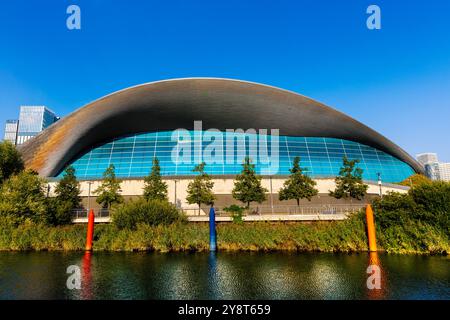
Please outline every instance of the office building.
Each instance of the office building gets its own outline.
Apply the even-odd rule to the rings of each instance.
[[[18,120],[7,120],[5,126],[4,136],[4,140],[8,141],[15,145],[16,145],[17,139],[18,124]]]
[[[20,106],[19,120],[7,120],[5,127],[5,131],[4,140],[10,141],[16,145],[20,145],[39,134],[41,132],[59,119],[53,111],[44,106]]]
[[[424,153],[416,155],[417,160],[424,166],[426,176],[433,180],[450,181],[450,163],[444,163],[439,161],[436,153]]]

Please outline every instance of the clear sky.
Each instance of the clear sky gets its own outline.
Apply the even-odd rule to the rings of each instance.
[[[450,161],[450,1],[444,0],[329,0],[275,0],[269,1],[223,0],[159,0],[118,0],[114,1],[94,0],[16,0],[2,1],[0,9],[0,121],[17,118],[19,105],[46,105],[62,116],[103,95],[137,84],[163,79],[185,77],[225,77],[259,82],[295,91],[325,103],[357,119],[383,134],[413,155],[422,152],[437,152],[442,161]],[[368,30],[366,26],[366,7],[376,3],[381,9],[382,30]],[[81,7],[81,30],[67,30],[66,25],[66,9],[71,3]]]

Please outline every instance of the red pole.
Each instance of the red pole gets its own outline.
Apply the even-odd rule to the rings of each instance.
[[[93,238],[94,228],[94,212],[92,208],[89,213],[88,220],[87,234],[86,239],[86,243],[85,250],[88,251],[92,251]]]

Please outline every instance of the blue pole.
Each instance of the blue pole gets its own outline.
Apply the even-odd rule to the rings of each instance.
[[[216,236],[215,217],[215,212],[214,207],[211,206],[209,214],[209,220],[210,238],[210,251],[216,251]]]

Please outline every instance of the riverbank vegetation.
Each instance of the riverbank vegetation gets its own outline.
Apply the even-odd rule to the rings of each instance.
[[[295,251],[344,252],[356,252],[367,251],[367,239],[365,231],[365,218],[363,212],[353,214],[348,220],[331,222],[299,223],[271,223],[267,222],[245,223],[223,223],[217,225],[218,249],[228,251],[270,251],[274,250]],[[114,224],[95,225],[94,251],[157,251],[161,252],[178,251],[208,251],[209,231],[207,223],[187,223],[180,220],[170,224],[153,225],[142,223],[137,224],[135,229],[129,228],[120,228]],[[0,217],[0,250],[84,250],[86,231],[85,225],[50,226],[33,222],[27,219],[19,221],[10,217]],[[376,213],[378,250],[394,253],[427,254],[445,254],[450,252],[450,242],[448,229],[443,229],[439,225],[411,219],[407,219],[401,222],[388,222],[390,218]]]
[[[86,225],[70,225],[71,210],[80,204],[79,187],[73,168],[68,167],[55,189],[56,197],[51,198],[45,181],[32,171],[25,170],[16,150],[5,142],[0,144],[0,250],[85,250]],[[167,200],[167,187],[161,180],[159,165],[155,160],[154,169],[146,181],[145,196],[141,199],[125,203],[120,195],[120,181],[115,177],[113,165],[105,173],[105,179],[98,191],[100,204],[112,210],[112,224],[95,225],[94,250],[103,251],[203,251],[209,249],[209,227],[207,223],[188,223],[183,213]],[[392,193],[373,201],[377,231],[378,249],[394,253],[406,253],[447,254],[450,250],[450,183],[432,181],[415,177],[410,190],[406,194]],[[221,223],[217,225],[218,250],[270,251],[275,250],[337,252],[352,252],[367,251],[367,241],[364,211],[352,213],[347,220],[324,222],[242,222],[243,207],[228,207],[233,217],[233,223]],[[344,197],[361,198],[368,188],[362,183],[361,171],[355,171],[356,161],[344,161],[344,165],[337,179],[337,189],[331,193],[338,198]],[[244,164],[243,172],[237,180],[233,195],[247,206],[253,201],[259,202],[265,194],[248,158]],[[190,203],[211,204],[214,200],[210,178],[203,172],[203,165],[196,170],[200,173],[189,188]],[[307,198],[314,193],[312,182],[307,182],[295,165],[289,183],[284,186],[286,198],[293,199]],[[248,191],[244,185],[252,186]]]

